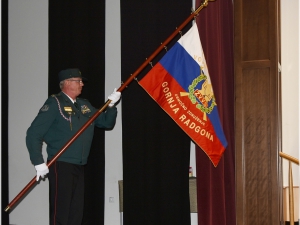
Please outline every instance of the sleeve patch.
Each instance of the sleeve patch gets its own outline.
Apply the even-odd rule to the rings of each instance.
[[[49,105],[46,104],[43,106],[42,107],[40,110],[40,111],[45,112],[49,110]]]

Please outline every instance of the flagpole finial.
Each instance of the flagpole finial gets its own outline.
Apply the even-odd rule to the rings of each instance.
[[[204,0],[203,2],[193,13],[197,15],[202,9],[202,8],[207,7],[208,3],[208,1],[216,1],[214,0]]]

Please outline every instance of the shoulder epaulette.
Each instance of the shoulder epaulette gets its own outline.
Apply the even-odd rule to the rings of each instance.
[[[61,96],[60,95],[60,93],[56,94],[52,94],[51,97]]]
[[[78,100],[87,101],[89,101],[87,99],[83,98],[79,98],[77,97]]]

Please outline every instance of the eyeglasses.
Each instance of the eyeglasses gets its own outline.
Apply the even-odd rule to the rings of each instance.
[[[81,80],[67,80],[70,81],[74,81],[79,83],[83,83],[83,81]]]

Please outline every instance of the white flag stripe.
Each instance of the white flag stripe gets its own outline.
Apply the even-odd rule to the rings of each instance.
[[[197,25],[198,24],[194,23],[190,30],[179,39],[178,42],[188,53],[199,65],[207,77],[208,82],[211,83],[211,82],[206,62],[199,34]]]

